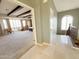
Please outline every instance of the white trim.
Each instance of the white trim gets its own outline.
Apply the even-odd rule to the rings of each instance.
[[[34,37],[35,43],[36,45],[37,43],[37,37],[36,30],[36,26],[35,22],[36,24],[35,19],[34,9],[31,10],[33,11],[31,11],[33,16],[32,17],[32,24],[34,29],[33,30]]]
[[[51,44],[44,42],[43,41],[43,45],[49,46]]]
[[[77,47],[72,47],[75,49],[79,50],[79,48]]]
[[[50,46],[50,44],[48,43],[44,42],[42,43],[38,43],[35,45],[42,46]]]
[[[36,24],[35,20],[34,9],[34,7],[33,9],[30,5],[29,7],[28,5],[21,2],[17,0],[13,0],[14,3],[15,1],[15,3],[28,8],[31,9],[32,15],[33,15],[32,18],[32,24],[34,29],[33,30],[33,35],[34,33],[33,39],[35,40],[35,44],[37,44],[37,37],[36,32],[36,28],[35,24],[36,26],[35,22]]]
[[[21,2],[17,0],[13,0],[12,2],[13,2],[24,7],[26,7],[30,9],[34,9],[32,7],[28,6],[28,5]],[[12,0],[8,0],[10,1]]]
[[[35,45],[39,46],[43,46],[43,44],[38,43]]]

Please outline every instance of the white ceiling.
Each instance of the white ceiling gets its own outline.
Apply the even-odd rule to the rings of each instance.
[[[17,7],[17,5],[7,0],[2,0],[0,4],[0,14],[7,14],[11,11],[16,7]]]
[[[18,6],[15,2],[8,0],[1,0],[0,7],[0,16],[5,16],[14,9]],[[16,11],[11,14],[10,13],[10,17],[13,17],[25,12],[31,9],[28,9],[30,8],[24,7],[23,8]],[[25,17],[27,14],[25,15],[24,13]]]
[[[32,13],[27,13],[29,14],[22,15],[19,17],[24,17],[30,15],[32,15]]]
[[[54,0],[54,3],[58,12],[66,11],[69,10],[79,8],[79,0]]]
[[[26,8],[22,8],[22,9],[15,12],[10,15],[12,16],[16,16],[20,14],[29,10],[31,9],[29,9],[25,7]]]

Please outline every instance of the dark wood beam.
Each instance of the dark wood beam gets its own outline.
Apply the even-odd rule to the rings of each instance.
[[[17,17],[21,16],[22,15],[27,14],[31,12],[31,10],[24,12],[21,14],[17,15]]]
[[[7,14],[7,16],[8,16],[17,10],[24,8],[21,6],[17,6],[17,7],[12,10],[12,11]]]
[[[28,15],[23,17],[24,18],[29,17],[30,19],[32,15]]]

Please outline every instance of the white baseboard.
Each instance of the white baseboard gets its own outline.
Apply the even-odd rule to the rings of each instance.
[[[42,46],[50,46],[50,44],[45,42],[41,43],[42,44],[38,43],[35,45]]]
[[[43,46],[43,44],[38,43],[35,45],[39,46]]]
[[[72,47],[75,49],[79,50],[79,48],[77,47]]]
[[[43,45],[49,46],[51,44],[44,42],[43,41]]]

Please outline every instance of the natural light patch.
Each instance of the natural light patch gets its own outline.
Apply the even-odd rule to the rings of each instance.
[[[67,37],[61,36],[61,41],[60,39],[61,43],[66,44],[70,43],[69,42],[69,39],[65,38]]]
[[[26,23],[24,19],[22,22],[23,23],[23,27],[27,26],[26,25]]]
[[[54,12],[52,8],[50,8],[51,17],[52,16],[54,16]]]
[[[54,12],[52,8],[50,8],[50,29],[53,29],[55,22],[54,24],[55,17],[54,16]]]
[[[72,27],[73,23],[73,17],[69,15],[66,16],[65,15],[62,19],[61,24],[61,30],[68,30],[69,25],[71,25]]]
[[[27,21],[27,24],[30,28],[30,21]]]
[[[17,31],[21,29],[21,22],[22,21],[18,20],[12,19],[14,20],[9,20],[10,22],[11,27],[13,31]]]
[[[49,0],[43,0],[43,3],[45,3]]]
[[[51,9],[50,7],[50,12],[53,13],[52,7]]]
[[[53,29],[53,19],[51,17],[50,22],[50,29]]]
[[[8,27],[7,22],[4,18],[3,20],[4,28],[7,29]]]

